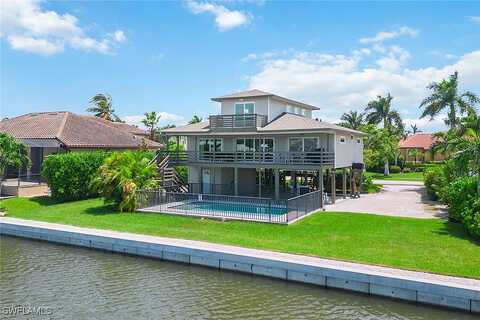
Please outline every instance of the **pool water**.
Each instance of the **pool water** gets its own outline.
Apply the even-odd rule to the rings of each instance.
[[[283,215],[287,213],[287,208],[283,207],[270,207],[252,204],[245,203],[231,202],[221,202],[199,201],[196,201],[170,207],[172,209],[176,209],[189,211],[202,212],[210,212],[214,211],[221,212],[225,212],[241,214],[248,214]]]

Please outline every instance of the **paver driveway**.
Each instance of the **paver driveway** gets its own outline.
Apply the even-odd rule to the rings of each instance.
[[[336,204],[326,206],[326,211],[356,212],[363,213],[368,213],[395,216],[421,218],[425,218],[446,217],[447,211],[445,207],[437,202],[429,200],[422,182],[394,181],[377,181],[384,185],[380,193],[363,195],[358,199],[353,199],[339,200]]]

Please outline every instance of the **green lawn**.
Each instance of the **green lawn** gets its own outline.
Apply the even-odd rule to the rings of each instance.
[[[127,213],[119,213],[109,206],[105,206],[100,198],[61,204],[57,204],[48,198],[13,198],[3,201],[9,216],[79,226],[177,238],[200,240],[246,247],[257,248],[388,266],[475,278],[480,278],[480,244],[468,236],[461,225],[437,219],[417,219],[346,213],[318,213],[289,226],[236,221],[224,222],[213,220],[155,214]]]
[[[387,176],[384,175],[380,173],[370,172],[366,172],[365,175],[367,176],[371,176],[375,179],[388,180],[411,181],[423,181],[423,172],[419,172],[399,173],[393,173]]]

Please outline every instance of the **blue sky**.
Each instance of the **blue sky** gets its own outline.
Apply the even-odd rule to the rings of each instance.
[[[414,122],[428,132],[443,127],[441,118],[434,121],[418,120],[420,100],[426,95],[425,85],[458,70],[462,90],[470,90],[480,94],[480,3],[470,2],[435,3],[431,2],[409,3],[225,1],[141,2],[84,2],[10,1],[2,2],[1,67],[1,117],[10,117],[28,112],[62,110],[84,113],[90,97],[102,91],[112,94],[117,115],[136,124],[144,112],[154,110],[163,113],[163,123],[181,124],[196,114],[204,117],[218,111],[216,103],[210,101],[211,97],[251,88],[262,89],[319,106],[321,110],[315,115],[325,120],[336,121],[344,111],[363,109],[367,102],[377,95],[389,92],[395,97],[393,104],[409,124]]]

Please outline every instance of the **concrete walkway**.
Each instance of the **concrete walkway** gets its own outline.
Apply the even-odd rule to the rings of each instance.
[[[406,217],[421,218],[442,218],[447,216],[447,211],[445,207],[437,202],[429,200],[424,186],[422,182],[408,181],[398,181],[378,180],[374,183],[384,184],[382,190],[376,194],[367,194],[358,199],[338,200],[336,204],[326,206],[326,211],[339,211],[348,212],[369,213],[382,215]]]

